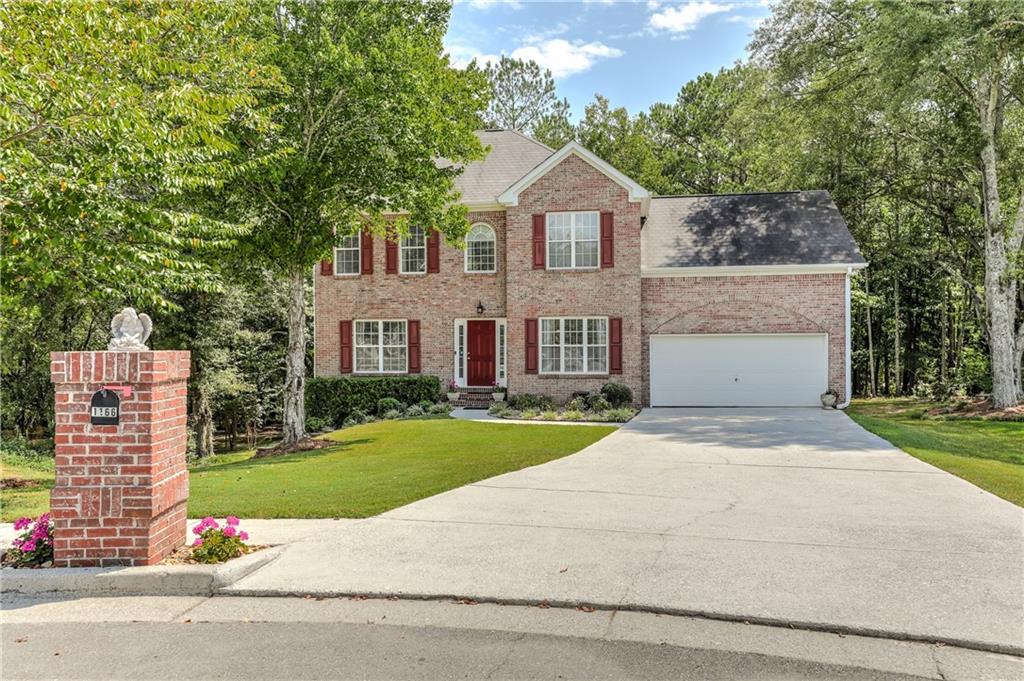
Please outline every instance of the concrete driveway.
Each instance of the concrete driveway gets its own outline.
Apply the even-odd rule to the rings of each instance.
[[[237,593],[394,594],[412,596],[449,596],[509,602],[579,603],[727,617],[951,642],[1010,653],[1024,651],[1024,510],[919,461],[860,428],[841,412],[806,409],[648,409],[626,426],[576,455],[453,490],[291,546],[281,558],[230,588]]]

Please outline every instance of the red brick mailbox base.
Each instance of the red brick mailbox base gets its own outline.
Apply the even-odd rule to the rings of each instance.
[[[63,567],[127,565],[148,565],[157,563],[186,540],[186,503],[188,496],[186,405],[189,353],[185,351],[109,351],[105,352],[59,352],[51,354],[51,377],[56,393],[55,456],[56,478],[51,497],[51,512],[54,523],[54,564]],[[112,386],[121,388],[119,425],[91,425],[90,401],[96,391]]]

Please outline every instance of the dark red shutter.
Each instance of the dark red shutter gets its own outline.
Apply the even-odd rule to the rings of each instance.
[[[340,372],[343,374],[352,372],[352,320],[342,320],[339,325],[340,347]]]
[[[330,259],[326,259],[321,261],[320,266],[320,273],[325,276],[329,276],[333,275],[333,261]]]
[[[533,259],[533,269],[545,269],[546,243],[545,214],[533,214],[532,231]]]
[[[525,373],[530,374],[534,374],[538,373],[538,319],[534,318],[527,318],[525,321]]]
[[[440,238],[438,230],[430,230],[427,239],[426,246],[427,268],[427,273],[439,273],[439,252]]]
[[[618,374],[622,373],[622,318],[609,318],[609,373]]]
[[[408,372],[416,374],[421,373],[420,354],[420,324],[419,320],[408,320],[407,327]]]
[[[398,274],[398,242],[390,239],[385,241],[386,261],[386,274]]]
[[[365,275],[369,275],[373,274],[373,244],[374,238],[371,232],[362,232],[360,244],[361,250],[361,273]]]
[[[601,268],[607,268],[614,267],[614,216],[612,212],[602,212],[600,215],[600,228]]]

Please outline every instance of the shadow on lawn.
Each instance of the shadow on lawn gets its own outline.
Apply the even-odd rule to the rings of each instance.
[[[253,458],[253,456],[237,461],[206,465],[193,468],[190,472],[194,474],[217,471],[223,471],[256,467],[263,467],[302,462],[327,455],[346,451],[358,445],[372,444],[376,438],[361,438],[348,440],[329,440],[333,444],[328,447],[263,458]]]

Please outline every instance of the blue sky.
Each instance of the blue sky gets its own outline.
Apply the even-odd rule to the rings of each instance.
[[[560,96],[569,98],[575,122],[596,92],[608,97],[612,106],[624,106],[633,114],[657,101],[672,102],[683,84],[702,73],[729,66],[746,56],[746,47],[756,23],[771,12],[765,1],[725,2],[706,0],[667,3],[660,0],[551,2],[531,0],[456,0],[445,45],[455,64],[462,65],[475,57],[481,61],[493,60],[502,54],[533,60],[552,71]]]

